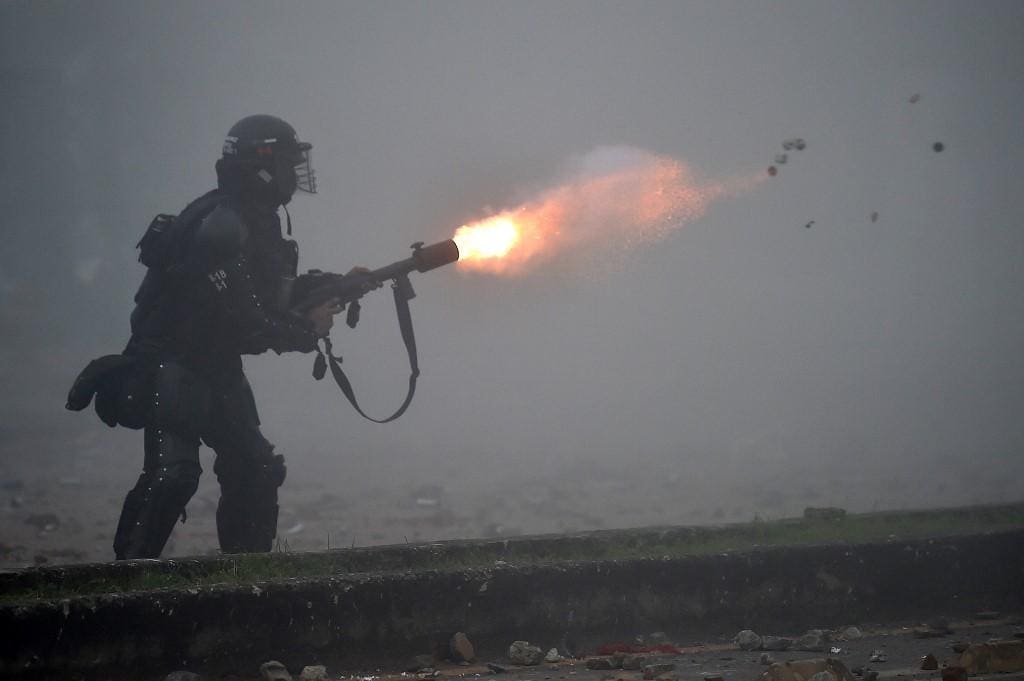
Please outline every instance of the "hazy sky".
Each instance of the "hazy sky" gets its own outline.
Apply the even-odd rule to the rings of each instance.
[[[882,482],[892,468],[994,466],[1007,470],[1001,493],[1024,498],[1024,304],[1024,191],[1024,4],[1017,2],[810,2],[8,2],[0,6],[0,90],[3,94],[0,201],[6,233],[0,255],[0,375],[3,385],[0,455],[24,456],[10,443],[25,434],[104,429],[92,415],[64,412],[64,395],[76,372],[93,356],[118,351],[126,341],[132,296],[143,274],[133,246],[154,213],[175,212],[214,183],[213,165],[231,123],[253,112],[283,116],[312,144],[322,193],[291,204],[303,269],[382,265],[407,255],[410,242],[446,239],[463,222],[515,204],[556,178],[569,160],[600,146],[627,145],[683,160],[704,178],[764,172],[786,137],[803,136],[809,147],[751,192],[714,203],[704,217],[627,256],[503,279],[445,269],[417,277],[413,306],[423,370],[419,393],[405,418],[384,427],[361,421],[331,384],[310,379],[311,356],[260,356],[246,360],[267,436],[295,466],[315,468],[323,458],[380,458],[401,469],[474,461],[482,477],[501,468],[704,459],[727,466],[856,464]],[[404,394],[407,368],[388,294],[365,300],[362,326],[334,334],[366,409],[389,414]],[[109,433],[129,469],[141,464],[141,435]]]

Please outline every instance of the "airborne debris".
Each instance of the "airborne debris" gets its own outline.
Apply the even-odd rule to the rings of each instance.
[[[767,170],[768,175],[773,177],[776,176],[778,171],[776,167],[773,165],[774,166],[770,166]]]
[[[916,93],[909,98],[908,102],[911,104],[917,103],[920,99],[921,98],[920,94]]]
[[[779,165],[783,165],[787,163],[788,159],[788,155],[784,153],[775,155],[774,162]]]
[[[878,221],[879,217],[879,213],[877,211],[873,211],[875,212],[872,212],[870,218],[872,223],[876,223]]]
[[[938,153],[942,152],[945,148],[943,143],[941,142],[935,142],[932,147],[935,152]]]
[[[800,138],[794,138],[783,141],[782,148],[787,151],[792,150],[800,151],[806,148],[806,143],[804,139]]]
[[[812,220],[805,224],[805,228],[809,229],[810,228],[814,225],[816,221],[814,220]]]

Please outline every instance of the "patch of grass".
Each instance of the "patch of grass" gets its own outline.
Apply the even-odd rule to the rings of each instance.
[[[348,549],[314,553],[243,554],[207,560],[166,561],[138,566],[125,575],[100,568],[81,575],[75,569],[40,571],[35,580],[0,592],[0,606],[21,605],[39,601],[92,595],[144,592],[162,589],[184,589],[219,584],[244,584],[372,572],[396,572],[418,570],[447,570],[493,566],[499,560],[518,565],[573,561],[616,560],[689,556],[748,551],[766,547],[845,543],[852,544],[986,533],[1024,528],[1024,504],[939,510],[848,515],[833,519],[795,519],[741,523],[711,527],[654,528],[586,533],[580,535],[531,537],[498,541],[447,542],[437,544]]]

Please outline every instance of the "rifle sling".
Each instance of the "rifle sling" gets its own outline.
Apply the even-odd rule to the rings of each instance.
[[[396,285],[393,289],[395,306],[402,338],[407,351],[411,371],[407,395],[398,410],[386,419],[380,420],[368,416],[359,405],[351,383],[341,367],[342,358],[334,355],[332,351],[332,344],[329,337],[324,339],[327,360],[334,380],[357,412],[366,419],[376,423],[387,423],[400,417],[407,409],[413,399],[419,372],[416,344],[407,296],[404,295]],[[319,354],[317,362],[320,363],[324,354]],[[313,375],[319,379],[322,375],[318,376],[315,368]]]

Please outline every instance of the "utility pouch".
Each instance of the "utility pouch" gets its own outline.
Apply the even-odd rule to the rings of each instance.
[[[152,400],[152,374],[146,362],[135,356],[119,355],[106,355],[90,362],[77,377],[69,392],[66,405],[69,410],[79,411],[88,406],[95,395],[95,410],[100,419],[110,427],[119,425],[133,429],[139,429],[145,426]]]
[[[137,245],[139,252],[139,260],[142,264],[151,269],[164,269],[171,261],[174,248],[174,232],[171,228],[177,216],[166,214],[158,214],[151,222]]]

